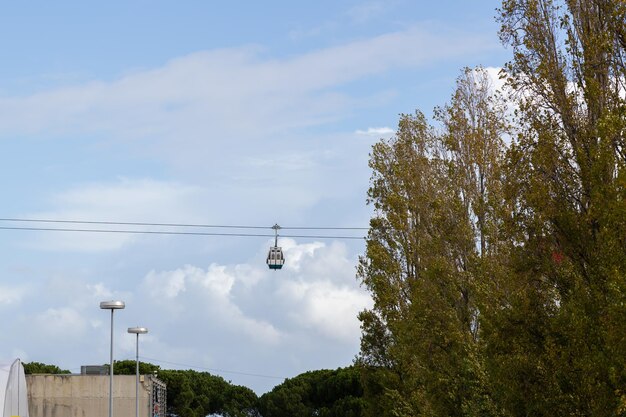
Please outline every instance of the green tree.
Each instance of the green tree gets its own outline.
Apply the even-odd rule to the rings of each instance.
[[[233,385],[222,378],[206,372],[199,372],[191,370],[161,370],[158,375],[167,385],[167,393],[168,409],[182,417],[202,417],[212,414],[218,414],[227,417],[255,416],[258,408],[258,398],[253,391],[245,387]]]
[[[140,374],[155,374],[167,384],[167,396],[168,412],[174,413],[183,417],[204,417],[211,414],[217,414],[226,417],[259,417],[257,395],[247,387],[233,385],[222,378],[206,372],[199,372],[191,370],[163,370],[157,365],[140,361]],[[63,370],[54,365],[48,365],[37,362],[23,363],[26,374],[44,373],[59,374],[69,374],[69,371]],[[115,373],[121,375],[134,375],[136,371],[136,362],[132,360],[115,361]]]
[[[164,370],[159,374],[159,378],[163,380],[167,386],[167,400],[168,412],[172,412],[183,417],[195,417],[195,413],[190,406],[195,396],[188,374],[184,371],[180,371]]]
[[[513,48],[513,59],[506,67],[509,83],[516,93],[518,133],[509,153],[507,181],[514,214],[508,234],[515,247],[509,258],[514,280],[504,281],[497,300],[498,304],[486,317],[487,358],[495,395],[508,414],[518,416],[566,415],[595,416],[621,415],[625,414],[626,360],[626,329],[623,324],[626,317],[626,241],[626,181],[625,148],[626,108],[624,98],[626,35],[626,3],[613,0],[562,1],[554,0],[504,0],[500,16],[502,41]]]
[[[55,365],[50,365],[38,362],[31,362],[29,363],[23,363],[24,370],[25,374],[69,374],[72,373],[68,370],[63,370]]]
[[[365,256],[360,261],[358,275],[374,297],[374,308],[360,313],[363,331],[359,362],[363,367],[370,415],[437,415],[446,416],[495,414],[487,385],[479,340],[481,299],[488,300],[490,285],[484,285],[487,260],[497,261],[503,246],[499,232],[502,222],[502,164],[504,152],[502,137],[506,130],[503,101],[493,94],[487,73],[480,69],[466,69],[457,81],[457,88],[449,105],[436,109],[435,114],[442,127],[437,133],[420,113],[401,117],[395,138],[375,144],[369,161],[373,172],[368,202],[374,206],[375,215],[371,221]],[[385,381],[381,385],[372,379]]]
[[[326,417],[362,417],[363,404],[363,391],[360,381],[360,371],[353,367],[334,370],[323,370],[307,372],[278,385],[270,392],[263,395],[259,402],[259,410],[263,417],[287,417],[292,416],[311,417],[315,416]]]
[[[359,261],[358,274],[367,288],[371,291],[375,307],[359,314],[363,330],[359,362],[365,371],[365,386],[374,388],[366,393],[379,394],[374,397],[368,394],[369,410],[379,415],[412,415],[406,412],[415,408],[411,403],[414,392],[418,385],[415,359],[412,351],[407,350],[411,336],[410,311],[419,275],[423,269],[422,264],[427,253],[424,249],[430,236],[427,226],[432,224],[433,211],[427,196],[435,197],[436,191],[435,169],[430,162],[428,152],[434,142],[434,133],[422,113],[414,115],[402,115],[395,139],[375,144],[369,160],[373,173],[367,202],[374,206],[377,215],[371,220],[365,256]],[[372,377],[384,380],[384,385],[378,387],[370,381]]]
[[[114,366],[114,370],[115,374],[124,375],[136,375],[136,360],[122,360],[120,361],[115,361]],[[160,366],[149,363],[139,361],[139,371],[140,375],[154,374],[160,372]],[[108,364],[104,365],[108,367]]]
[[[254,417],[259,416],[258,407],[259,398],[252,390],[246,387],[233,385],[229,385],[224,394],[225,398],[224,406],[222,411],[222,415],[230,417]]]

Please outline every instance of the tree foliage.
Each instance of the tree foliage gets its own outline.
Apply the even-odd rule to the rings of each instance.
[[[161,370],[158,375],[167,384],[168,400],[168,409],[183,417],[202,417],[212,414],[216,414],[228,417],[240,417],[256,415],[258,397],[253,391],[246,387],[233,385],[219,376],[215,376],[205,372],[199,372],[191,370]]]
[[[32,362],[28,363],[23,363],[24,370],[25,374],[70,374],[70,370],[63,370],[55,365],[50,365],[39,362]]]
[[[136,375],[136,360],[121,360],[114,362],[114,373],[121,375]],[[140,375],[152,374],[156,374],[160,371],[160,367],[156,365],[150,363],[139,361],[139,371]],[[105,365],[108,368],[109,363]]]
[[[308,372],[287,380],[260,398],[260,412],[263,417],[289,417],[293,416],[310,417],[316,416],[323,417],[362,417],[363,402],[362,398],[363,392],[360,380],[360,371],[353,367],[334,370],[322,370]]]
[[[154,364],[140,362],[140,374],[155,374],[167,384],[167,397],[168,411],[182,417],[204,417],[211,414],[221,415],[225,417],[250,417],[258,415],[258,397],[252,390],[246,387],[234,385],[220,377],[206,372],[199,372],[192,370],[165,370]],[[116,374],[134,375],[136,371],[136,362],[132,359],[122,361],[116,361],[114,369]]]
[[[373,295],[374,307],[359,314],[363,329],[359,362],[363,371],[367,414],[384,416],[561,415],[602,416],[626,414],[626,191],[626,3],[614,0],[504,0],[500,13],[501,40],[512,48],[514,58],[503,68],[510,94],[508,105],[515,110],[510,127],[504,100],[490,89],[484,70],[465,70],[457,81],[456,90],[448,104],[434,110],[436,128],[420,113],[401,116],[395,138],[376,143],[370,156],[372,175],[368,201],[374,208],[365,254],[359,263],[358,276]]]
[[[182,417],[203,417],[210,415],[229,417],[268,417],[291,416],[350,417],[361,417],[364,406],[360,370],[353,367],[308,372],[287,380],[259,398],[250,388],[234,385],[218,376],[192,370],[167,370],[150,363],[140,362],[140,374],[153,374],[167,384],[167,412]],[[67,373],[56,366],[34,362],[24,365],[26,373]],[[119,375],[134,375],[136,371],[136,362],[132,360],[115,361],[115,373]]]
[[[499,253],[498,231],[502,189],[501,174],[503,147],[501,136],[505,130],[502,101],[491,94],[489,80],[485,71],[467,69],[458,79],[456,91],[449,105],[436,109],[436,116],[443,126],[442,132],[436,132],[421,112],[401,117],[395,138],[375,144],[369,163],[373,171],[369,200],[375,209],[367,242],[366,256],[361,259],[358,273],[364,284],[371,290],[375,303],[373,309],[360,313],[363,330],[361,363],[373,378],[389,381],[370,402],[371,415],[484,415],[490,413],[491,405],[485,393],[484,368],[479,352],[478,336],[480,328],[478,317],[484,260]]]
[[[626,126],[624,92],[626,69],[623,61],[626,44],[626,7],[623,2],[606,0],[564,1],[533,0],[529,1],[505,1],[501,10],[502,40],[513,48],[514,58],[506,67],[509,82],[516,92],[518,134],[509,155],[511,198],[514,202],[514,232],[520,241],[518,258],[515,262],[516,283],[509,288],[509,301],[517,308],[503,308],[493,317],[494,333],[490,338],[502,351],[491,360],[494,373],[509,375],[514,385],[497,391],[498,396],[512,415],[543,415],[552,414],[598,416],[614,415],[623,412],[622,397],[626,381],[624,341],[626,337],[623,319],[625,314],[626,231],[624,130]]]

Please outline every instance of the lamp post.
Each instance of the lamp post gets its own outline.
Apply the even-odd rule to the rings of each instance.
[[[114,371],[113,356],[114,334],[113,330],[114,328],[114,311],[120,309],[124,309],[126,304],[122,301],[104,301],[100,303],[100,309],[107,309],[111,311],[111,324],[110,347],[110,358],[109,381],[109,417],[112,417],[113,401],[113,377]]]
[[[139,396],[138,392],[139,382],[139,335],[148,333],[148,329],[143,327],[130,327],[127,331],[132,334],[136,334],[136,417],[139,417]]]

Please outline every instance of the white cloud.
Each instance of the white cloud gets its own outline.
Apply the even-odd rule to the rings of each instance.
[[[95,152],[84,152],[83,144],[97,141],[100,146],[153,162],[168,175],[176,176],[180,182],[130,178],[75,185],[55,191],[50,209],[23,214],[29,217],[125,221],[198,221],[231,223],[250,218],[250,205],[254,201],[254,221],[262,222],[285,218],[290,213],[299,220],[314,211],[320,213],[328,209],[327,201],[344,204],[365,195],[369,173],[366,162],[370,144],[355,142],[352,134],[315,134],[309,128],[348,119],[359,108],[375,106],[388,99],[388,91],[373,87],[354,96],[353,82],[398,69],[417,68],[491,49],[497,44],[483,36],[432,28],[414,27],[287,57],[271,58],[271,52],[256,46],[248,46],[199,52],[173,59],[156,68],[134,72],[110,81],[94,81],[23,96],[0,96],[0,140],[16,140],[15,136],[53,137],[61,142],[65,136],[76,140],[83,156],[100,158]],[[116,250],[146,240],[139,235],[47,233],[28,240],[31,248],[89,252]],[[118,168],[114,166],[104,175],[111,175]]]
[[[187,270],[191,269],[192,271],[196,268],[187,265],[185,268],[174,271],[160,272],[150,271],[144,279],[144,283],[151,297],[156,298],[171,299],[177,297],[182,292],[186,291],[185,281],[187,273]]]
[[[503,78],[501,78],[501,74],[502,68],[500,67],[485,67],[484,69],[489,77],[491,81],[494,91],[498,91],[504,93],[505,91],[505,84],[506,80]]]
[[[207,331],[233,332],[246,340],[273,345],[290,340],[296,342],[303,328],[336,343],[351,345],[357,343],[359,336],[358,312],[371,305],[371,298],[358,284],[354,276],[354,260],[348,260],[345,245],[336,243],[329,246],[319,242],[299,244],[290,239],[280,239],[286,258],[286,264],[280,272],[269,271],[263,263],[262,254],[256,258],[259,263],[230,266],[212,264],[206,269],[188,265],[175,270],[148,273],[142,282],[143,291],[154,301],[160,300],[168,322],[206,322]]]
[[[281,337],[281,333],[268,322],[251,317],[246,316],[232,299],[231,294],[235,281],[239,279],[237,275],[237,269],[232,271],[223,266],[213,264],[206,270],[189,265],[173,271],[165,271],[157,273],[152,271],[145,277],[143,285],[154,300],[166,299],[166,306],[173,306],[167,309],[175,320],[193,320],[193,316],[208,319],[222,328],[226,328],[230,331],[241,332],[253,341],[272,344],[278,343]]]
[[[172,60],[161,68],[133,73],[112,82],[98,81],[39,93],[24,97],[0,97],[0,134],[45,132],[50,133],[79,134],[87,132],[109,132],[119,138],[146,138],[167,144],[165,157],[171,158],[183,151],[189,156],[198,151],[192,143],[211,141],[216,145],[211,151],[228,148],[231,139],[265,137],[299,127],[317,125],[340,117],[348,109],[358,105],[358,101],[344,93],[330,91],[346,83],[393,69],[417,67],[454,57],[465,56],[494,47],[495,43],[481,36],[463,33],[438,32],[412,28],[282,59],[266,59],[258,46],[200,52]]]
[[[283,281],[277,290],[278,295],[289,300],[289,316],[293,318],[298,326],[303,325],[337,342],[349,343],[359,339],[360,330],[357,314],[363,309],[371,306],[371,298],[357,283],[355,277],[354,260],[348,259],[345,245],[337,243],[328,246],[319,242],[296,245],[288,240],[284,244],[287,270],[293,273],[288,280]]]
[[[254,46],[201,52],[174,59],[158,68],[131,73],[111,81],[96,81],[27,95],[0,97],[0,140],[7,141],[26,136],[72,138],[81,146],[97,137],[118,152],[141,155],[138,162],[167,163],[162,172],[178,176],[179,181],[129,178],[78,183],[50,191],[49,208],[26,213],[22,216],[54,219],[231,224],[242,221],[258,224],[293,221],[306,224],[332,219],[331,226],[367,221],[367,210],[354,215],[354,202],[366,195],[368,143],[352,134],[359,125],[342,129],[346,134],[314,134],[306,128],[349,118],[359,108],[378,105],[386,96],[375,88],[353,96],[353,83],[394,70],[416,68],[494,48],[496,42],[481,36],[435,29],[413,28],[288,57],[268,58],[270,53]],[[188,240],[118,234],[48,233],[27,237],[30,247],[68,252],[38,252],[47,268],[62,270],[53,277],[42,277],[29,292],[0,292],[0,304],[28,301],[29,306],[15,320],[3,324],[2,334],[17,334],[15,344],[32,359],[74,369],[83,364],[105,363],[108,359],[108,315],[97,307],[103,299],[124,299],[128,306],[116,316],[116,344],[121,354],[133,355],[132,336],[125,334],[126,327],[141,325],[151,329],[142,342],[142,355],[165,361],[271,375],[292,376],[311,368],[346,366],[358,351],[359,323],[355,314],[372,303],[368,295],[355,281],[355,261],[344,245],[280,239],[288,261],[282,271],[270,272],[263,262],[267,244],[251,260],[247,254],[257,250],[249,240]],[[390,127],[373,127],[358,133],[370,135],[394,134]],[[278,381],[244,381],[233,378],[238,383],[250,382],[255,389],[266,389]],[[118,168],[114,166],[102,175],[114,175]],[[13,352],[7,345],[1,353]]]
[[[83,314],[75,309],[70,307],[62,307],[58,308],[49,308],[34,317],[34,324],[42,335],[48,338],[58,339],[60,337],[64,337],[70,339],[75,339],[87,329],[88,323]]]
[[[14,286],[0,285],[0,305],[4,305],[9,306],[19,304],[22,300],[27,290],[24,286]]]
[[[146,326],[150,333],[141,339],[141,355],[167,368],[182,364],[270,375],[293,376],[313,366],[329,368],[348,365],[359,349],[359,323],[356,316],[359,311],[371,305],[371,298],[358,284],[354,275],[355,260],[343,243],[299,242],[281,237],[280,244],[284,249],[287,263],[281,271],[270,271],[263,262],[269,242],[262,243],[254,257],[243,263],[230,265],[214,263],[202,268],[191,264],[169,269],[143,271],[143,280],[126,271],[115,284],[102,284],[99,272],[90,278],[78,278],[69,269],[51,276],[27,293],[31,311],[22,311],[0,329],[6,334],[19,334],[19,338],[0,351],[0,357],[21,348],[23,357],[78,370],[80,365],[106,363],[108,359],[109,315],[99,308],[99,302],[106,299],[126,300],[126,308],[115,313],[115,357],[122,359],[134,357],[134,339],[125,332],[128,326]],[[245,383],[262,392],[280,381],[259,379],[244,380],[236,375],[224,375],[238,383]],[[124,291],[114,291],[111,287],[121,287]],[[29,332],[16,332],[28,326]]]
[[[93,297],[98,298],[103,300],[112,298],[113,294],[109,289],[107,289],[103,283],[98,283],[94,284],[87,284],[86,286],[87,290]]]
[[[280,244],[282,247],[286,255],[285,270],[292,270],[296,272],[299,272],[303,264],[307,259],[311,259],[315,255],[317,251],[325,246],[323,242],[316,242],[304,244],[298,244],[292,239],[283,239]]]
[[[387,137],[391,136],[395,134],[395,130],[391,128],[387,127],[370,127],[365,130],[358,130],[354,133],[361,135],[373,136],[380,137]]]
[[[83,221],[157,222],[172,218],[172,214],[189,222],[197,221],[200,211],[194,203],[204,197],[202,188],[172,182],[168,182],[145,179],[131,179],[121,178],[115,182],[82,185],[60,193],[52,197],[52,204],[59,208],[50,211],[25,214],[24,218],[39,219]],[[45,232],[37,235],[35,239],[28,240],[28,245],[35,248],[56,251],[94,252],[115,250],[141,238],[136,234],[95,232],[91,233],[62,232],[55,233]],[[29,226],[62,229],[117,230],[147,230],[146,227],[127,225],[74,224],[59,223],[29,223]]]
[[[348,343],[358,340],[360,333],[359,323],[356,319],[358,313],[371,304],[371,298],[364,293],[348,286],[337,285],[329,281],[319,281],[313,282],[296,281],[287,283],[280,289],[280,294],[289,298],[300,305],[300,309],[292,311],[291,315],[297,323],[312,329],[331,339],[339,342]]]

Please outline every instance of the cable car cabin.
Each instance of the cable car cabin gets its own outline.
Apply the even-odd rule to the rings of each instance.
[[[270,248],[266,262],[270,269],[276,270],[281,269],[285,262],[281,247],[274,246]]]

